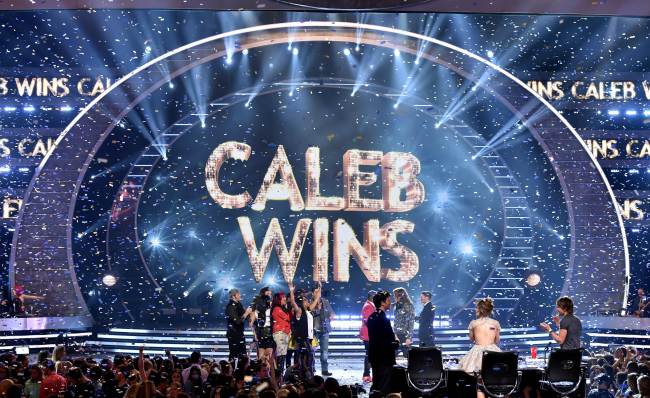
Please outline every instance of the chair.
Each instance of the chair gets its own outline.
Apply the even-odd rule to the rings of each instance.
[[[442,353],[437,347],[415,347],[408,350],[408,363],[407,378],[410,386],[422,393],[427,394],[445,386],[446,377],[443,367]]]
[[[581,366],[582,354],[582,349],[576,349],[572,350],[555,350],[551,352],[544,378],[540,382],[540,386],[544,389],[548,388],[562,397],[566,397],[576,391],[581,385],[583,378]]]
[[[519,387],[521,379],[521,372],[518,371],[518,354],[514,352],[503,352],[483,351],[482,363],[478,386],[489,396],[495,398],[503,398],[515,392]]]

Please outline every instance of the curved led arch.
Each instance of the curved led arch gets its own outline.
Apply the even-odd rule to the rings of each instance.
[[[504,69],[481,57],[464,49],[443,41],[416,33],[388,27],[350,22],[326,22],[314,21],[312,22],[290,22],[250,27],[208,37],[183,46],[160,56],[135,69],[115,82],[110,88],[95,98],[77,115],[56,140],[55,147],[59,145],[69,132],[81,119],[84,115],[112,91],[151,66],[170,57],[197,46],[221,39],[238,35],[269,30],[283,29],[318,28],[350,28],[395,34],[433,43],[471,58],[498,72],[525,90],[552,112],[573,135],[578,141],[587,154],[602,179],[612,203],[622,238],[626,280],[623,303],[627,302],[629,273],[629,258],[627,242],[622,217],[616,203],[615,197],[602,169],[588,150],[585,143],[566,119],[547,101],[530,88],[526,84]],[[46,155],[37,169],[26,194],[25,200],[28,200],[32,192],[36,179],[52,156],[53,151]],[[16,245],[19,233],[15,232],[12,247],[10,266],[10,272],[13,274],[16,257]],[[17,232],[23,217],[25,207],[22,207],[17,222]]]

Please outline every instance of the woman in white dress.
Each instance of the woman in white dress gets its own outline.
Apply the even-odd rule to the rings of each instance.
[[[474,342],[474,345],[468,353],[460,360],[459,364],[461,369],[468,373],[480,372],[481,368],[483,351],[501,351],[498,346],[500,338],[500,326],[499,322],[491,318],[492,312],[494,307],[492,298],[485,298],[478,301],[476,307],[476,312],[477,318],[469,323],[469,339]]]

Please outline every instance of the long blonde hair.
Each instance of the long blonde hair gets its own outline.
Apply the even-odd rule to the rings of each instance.
[[[393,294],[395,298],[396,302],[396,304],[400,303],[400,304],[404,303],[411,304],[412,306],[412,301],[408,293],[405,288],[401,287],[400,287],[393,289]]]

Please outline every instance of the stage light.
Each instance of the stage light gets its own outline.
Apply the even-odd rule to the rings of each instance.
[[[11,167],[8,165],[2,165],[4,166],[0,166],[0,173],[9,173],[11,171]]]
[[[16,111],[16,107],[12,106],[5,106],[4,109],[5,112],[12,112]]]
[[[625,113],[627,116],[633,116],[637,115],[637,111],[635,110],[626,110]]]
[[[490,58],[493,58],[494,56],[494,52],[492,50],[488,50],[487,52],[487,56]]]
[[[207,294],[209,298],[212,298],[214,293],[211,291],[210,290]]]
[[[227,65],[233,64],[232,63],[232,58],[231,56],[227,56],[225,61]]]
[[[565,238],[565,236],[564,235],[560,235],[557,237],[561,240],[564,240]]]
[[[394,49],[394,55],[395,57],[399,57],[401,53],[399,49]]]
[[[360,46],[357,44],[355,48],[355,51],[358,52],[360,51]]]
[[[295,56],[297,56],[299,52],[298,48],[293,48],[292,50],[292,54]]]
[[[619,110],[608,110],[608,112],[607,112],[609,116],[617,116],[621,113],[620,112]]]
[[[643,113],[644,116],[650,116],[650,110],[644,110]]]
[[[206,127],[206,123],[205,120],[201,120],[201,127],[204,128]]]
[[[114,286],[116,284],[117,280],[115,276],[110,274],[103,275],[102,282],[105,286],[110,287]]]
[[[150,54],[152,50],[152,49],[150,46],[146,46],[144,50],[145,55],[146,54]]]
[[[155,248],[160,247],[162,244],[159,238],[157,237],[152,237],[149,241],[150,245]]]
[[[23,110],[26,112],[30,112],[30,113],[34,111],[35,111],[35,107],[32,105],[28,105],[23,108]]]
[[[462,254],[469,255],[473,254],[474,253],[474,249],[471,243],[463,243],[461,246],[461,250]]]
[[[28,167],[20,167],[18,170],[21,172],[27,173],[25,172],[30,172],[30,168]]]
[[[65,105],[60,108],[61,113],[62,112],[68,112],[73,110],[73,108],[72,107],[68,105]]]
[[[242,49],[242,54],[244,55],[248,55],[249,51],[248,49],[244,49],[243,51]]]
[[[531,272],[527,277],[525,281],[528,286],[530,287],[534,287],[540,284],[541,280],[541,278],[540,274],[536,272]]]
[[[347,56],[351,55],[351,51],[347,48],[345,48],[343,52],[345,56]]]
[[[188,291],[184,291],[183,293],[183,297],[187,297],[189,296],[189,292]]]
[[[170,89],[173,89],[174,87],[174,85],[171,81],[168,86],[169,86]]]

